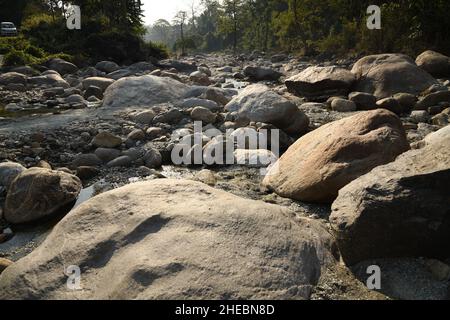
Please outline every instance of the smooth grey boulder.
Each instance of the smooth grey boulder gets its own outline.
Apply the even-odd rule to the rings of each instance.
[[[313,66],[306,69],[300,73],[291,77],[284,82],[289,92],[313,100],[325,100],[332,96],[346,96],[349,92],[355,80],[355,76],[350,71],[340,67],[334,66],[323,67]]]
[[[143,107],[150,107],[157,104],[172,102],[182,99],[188,90],[188,86],[180,82],[170,78],[164,78],[148,75],[137,77],[130,77],[119,79],[107,88],[104,94],[103,107],[114,108]]]
[[[232,112],[237,111],[238,120],[252,122],[250,121],[272,124],[290,134],[299,134],[307,131],[309,124],[309,119],[294,103],[279,95],[263,84],[255,84],[247,87],[231,100],[225,107],[227,111]]]
[[[354,91],[364,92],[372,94],[376,96],[378,100],[390,97],[398,93],[408,93],[416,95],[424,91],[433,85],[438,84],[437,80],[425,71],[417,66],[411,58],[402,54],[382,54],[376,55],[366,56],[355,63],[351,72],[356,76],[357,80],[354,86]]]
[[[99,195],[84,203],[71,212],[58,224],[40,247],[5,270],[0,277],[0,299],[141,299],[145,300],[172,299],[308,299],[314,286],[318,283],[323,270],[335,262],[330,252],[332,240],[326,229],[318,221],[297,217],[289,209],[260,201],[248,200],[194,181],[182,180],[158,179],[133,184]],[[81,270],[81,290],[68,290],[65,270],[69,265],[79,266]]]

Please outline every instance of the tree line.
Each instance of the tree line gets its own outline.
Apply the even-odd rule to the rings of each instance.
[[[448,16],[450,9],[450,0],[404,0],[394,1],[364,0],[200,0],[201,9],[179,12],[173,21],[159,20],[147,29],[147,38],[164,43],[179,51],[193,50],[206,51],[232,50],[236,52],[253,50],[297,52],[307,55],[345,55],[350,53],[363,54],[386,52],[401,52],[415,54],[425,49],[434,49],[450,54],[450,20]],[[366,24],[368,16],[367,9],[371,5],[378,5],[381,9],[382,28],[378,30],[369,30]]]

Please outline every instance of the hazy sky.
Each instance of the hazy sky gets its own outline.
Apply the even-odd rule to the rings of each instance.
[[[144,13],[145,17],[144,20],[146,25],[152,24],[157,20],[162,18],[168,20],[170,23],[178,11],[183,10],[190,12],[192,2],[195,2],[195,6],[198,7],[200,3],[200,0],[142,0],[144,8]]]

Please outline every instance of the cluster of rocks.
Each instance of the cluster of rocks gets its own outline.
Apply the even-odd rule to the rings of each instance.
[[[36,222],[70,212],[58,223],[42,245],[15,263],[0,260],[0,298],[67,299],[160,299],[164,298],[309,299],[326,271],[337,267],[339,257],[349,266],[380,258],[424,257],[438,260],[445,267],[449,261],[449,245],[450,101],[450,58],[429,50],[414,60],[404,55],[386,54],[365,57],[353,64],[330,64],[312,65],[281,54],[266,58],[256,52],[249,57],[206,56],[200,55],[180,61],[141,62],[124,68],[110,61],[99,62],[95,67],[81,69],[63,60],[51,60],[41,72],[25,67],[0,74],[0,84],[5,92],[37,91],[47,106],[94,109],[84,119],[86,127],[61,136],[69,145],[50,137],[59,133],[57,127],[42,135],[30,129],[0,143],[0,157],[22,162],[0,162],[0,193],[5,199],[1,215],[11,225]],[[129,168],[150,173],[164,165],[189,165],[193,162],[174,163],[173,149],[186,145],[186,159],[193,161],[198,150],[204,167],[215,168],[226,161],[207,163],[205,156],[223,148],[222,161],[231,158],[235,164],[269,169],[261,184],[261,192],[291,199],[297,204],[324,205],[332,210],[325,220],[304,218],[284,206],[246,199],[218,189],[214,174],[208,170],[201,170],[195,179],[205,183],[181,179],[157,179],[131,184],[97,196],[72,210],[83,186],[105,170]],[[279,129],[280,159],[269,150],[271,146],[251,146],[244,138],[254,133],[261,135],[271,129]],[[82,290],[67,293],[64,269],[66,265],[81,265],[84,278]],[[7,104],[7,111],[14,112],[14,106]],[[195,121],[202,121],[199,133]],[[231,140],[231,150],[223,147]]]

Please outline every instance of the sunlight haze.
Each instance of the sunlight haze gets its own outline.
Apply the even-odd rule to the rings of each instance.
[[[154,23],[157,19],[167,19],[170,23],[178,11],[183,10],[190,12],[192,3],[195,2],[195,6],[198,7],[200,3],[200,0],[165,0],[161,1],[151,0],[142,0],[144,8],[144,21],[146,25],[150,25]]]

